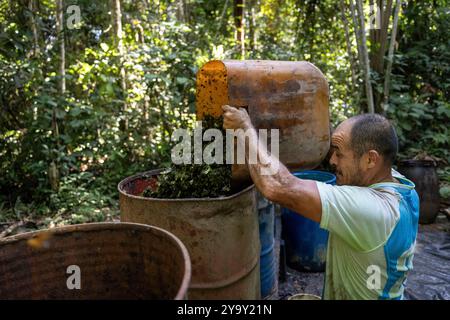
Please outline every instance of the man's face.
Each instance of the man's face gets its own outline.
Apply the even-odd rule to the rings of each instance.
[[[330,163],[335,169],[337,185],[350,185],[361,186],[362,184],[363,173],[360,164],[360,159],[356,157],[354,153],[350,148],[350,143],[351,121],[346,120],[339,125],[333,134],[331,140],[332,155],[330,159]]]

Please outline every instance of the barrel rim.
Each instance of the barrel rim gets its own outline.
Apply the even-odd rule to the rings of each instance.
[[[255,185],[252,184],[238,192],[233,194],[229,196],[210,198],[212,197],[196,198],[175,198],[177,199],[169,198],[160,198],[146,197],[134,195],[127,193],[124,189],[124,185],[129,182],[141,177],[146,174],[156,175],[166,169],[156,169],[153,170],[142,172],[136,174],[128,177],[119,182],[117,188],[120,194],[125,197],[140,200],[156,202],[155,201],[165,202],[169,201],[176,202],[211,202],[231,200],[255,189]]]
[[[39,234],[47,232],[54,234],[65,234],[73,232],[85,232],[101,230],[136,230],[147,231],[149,230],[156,231],[167,236],[180,248],[184,261],[184,271],[183,278],[178,291],[173,300],[182,300],[187,294],[191,280],[192,267],[189,253],[185,245],[179,238],[172,233],[164,229],[155,226],[137,223],[123,222],[100,222],[98,223],[91,223],[71,225],[63,226],[52,228],[43,229],[35,231],[27,232],[7,237],[0,239],[0,246],[10,244],[24,240],[27,240],[32,238]]]
[[[309,300],[321,300],[323,299],[319,296],[314,294],[306,293],[296,293],[298,294],[294,294],[289,297],[288,300],[304,300],[302,299],[297,299],[295,298],[302,297],[308,297],[313,299],[306,299]]]
[[[301,178],[298,176],[300,176],[304,174],[311,174],[320,175],[324,177],[325,178],[326,177],[330,178],[325,181],[320,181],[318,182],[323,182],[329,184],[335,183],[336,181],[336,175],[335,175],[332,173],[327,171],[315,170],[297,170],[299,171],[294,171],[292,174],[298,178]],[[314,179],[309,179],[312,180],[318,181]]]

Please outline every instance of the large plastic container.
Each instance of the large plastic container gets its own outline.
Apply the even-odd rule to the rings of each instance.
[[[282,229],[286,247],[286,261],[289,266],[297,270],[305,271],[321,272],[325,270],[326,255],[328,240],[328,232],[320,227],[319,223],[306,218],[297,213],[286,208],[282,208]],[[297,177],[302,179],[319,181],[334,185],[336,182],[336,176],[328,172],[310,170],[292,173]]]
[[[207,63],[197,72],[196,106],[197,117],[202,118],[206,113],[217,117],[223,113],[221,106],[225,104],[246,107],[253,124],[257,129],[279,129],[279,160],[291,170],[310,169],[317,167],[325,157],[329,149],[330,140],[329,119],[329,95],[328,84],[324,76],[319,69],[309,62],[301,61],[235,60],[215,60]],[[233,179],[237,181],[250,179],[246,165],[233,165]]]
[[[154,186],[161,170],[154,170],[127,178],[119,183],[121,221],[134,222],[155,225],[170,231],[181,239],[188,249],[192,263],[192,279],[189,289],[189,299],[260,299],[260,275],[259,265],[260,243],[259,239],[255,189],[253,185],[246,187],[229,197],[211,198],[167,199],[147,198],[140,195],[149,186]]]
[[[146,225],[123,223],[95,223],[91,224],[76,225],[22,234],[0,240],[0,299],[181,299],[185,298],[190,280],[191,272],[190,258],[184,245],[172,234],[162,229]]]

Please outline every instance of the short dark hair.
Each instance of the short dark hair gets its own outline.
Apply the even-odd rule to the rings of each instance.
[[[357,156],[360,157],[366,152],[370,150],[375,150],[380,153],[388,164],[392,165],[395,161],[398,150],[398,140],[395,128],[393,126],[388,119],[378,114],[363,114],[350,118],[353,123],[350,135],[350,146]]]

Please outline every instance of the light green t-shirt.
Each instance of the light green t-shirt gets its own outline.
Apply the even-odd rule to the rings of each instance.
[[[398,175],[396,177],[402,183],[381,183],[367,187],[345,186],[333,186],[325,183],[317,182],[322,205],[322,215],[320,227],[329,231],[324,292],[324,299],[402,299],[407,271],[412,268],[412,261],[418,222],[418,198],[412,182]]]

